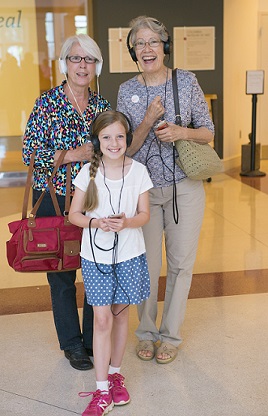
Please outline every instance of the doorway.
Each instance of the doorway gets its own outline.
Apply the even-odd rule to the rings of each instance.
[[[262,12],[259,16],[258,44],[258,63],[259,69],[264,70],[264,94],[258,96],[258,101],[257,108],[258,106],[257,117],[257,141],[261,143],[262,153],[262,159],[268,159],[268,117],[267,119],[268,111],[268,56],[267,52],[268,48],[268,13]]]

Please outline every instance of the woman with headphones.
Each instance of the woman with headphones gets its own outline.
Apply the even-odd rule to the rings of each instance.
[[[45,92],[37,99],[26,126],[23,143],[23,160],[25,164],[29,165],[32,153],[36,148],[34,167],[33,190],[33,205],[37,201],[43,190],[47,189],[47,181],[62,150],[68,150],[64,159],[53,180],[53,185],[62,213],[65,208],[66,180],[66,164],[71,162],[71,174],[73,179],[85,163],[91,159],[92,153],[92,145],[88,139],[90,125],[97,113],[110,109],[110,103],[96,92],[90,89],[89,85],[95,76],[100,77],[103,62],[101,52],[95,41],[87,35],[81,34],[67,38],[62,47],[59,62],[59,69],[64,74],[65,80],[59,85]],[[48,273],[47,277],[50,287],[54,320],[60,346],[72,367],[78,370],[91,370],[93,366],[89,356],[92,356],[93,318],[92,307],[84,300],[82,331],[80,325],[76,297],[76,271],[68,271],[70,272]],[[51,216],[55,215],[53,204],[49,192],[45,196],[37,212],[37,216]],[[74,188],[72,185],[71,194],[73,194]]]
[[[146,166],[154,185],[150,192],[150,221],[143,227],[151,284],[151,297],[138,306],[138,312],[140,323],[136,333],[139,340],[136,351],[139,358],[146,361],[155,358],[157,362],[163,364],[171,362],[177,355],[178,347],[182,341],[181,328],[184,318],[187,300],[192,278],[192,274],[204,212],[205,198],[202,181],[190,180],[175,162],[178,155],[173,142],[177,140],[193,140],[200,143],[208,143],[213,139],[214,129],[204,95],[193,72],[176,69],[182,126],[175,125],[176,119],[172,83],[172,71],[165,63],[165,57],[170,55],[172,47],[171,39],[165,26],[155,18],[140,16],[130,22],[131,29],[127,38],[127,45],[131,58],[137,65],[139,74],[121,85],[119,89],[117,108],[129,117],[133,130],[133,142],[127,153]],[[162,242],[164,234],[167,265],[166,289],[163,312],[160,327],[156,326],[158,291],[158,284],[162,261]],[[186,128],[191,122],[194,129]]]
[[[93,344],[97,391],[89,393],[81,393],[82,396],[94,395],[83,415],[100,416],[109,412],[116,405],[124,405],[130,401],[129,394],[124,384],[124,379],[120,370],[128,335],[128,305],[137,304],[148,298],[150,291],[149,277],[145,252],[145,246],[141,227],[149,221],[149,201],[148,190],[153,186],[145,166],[126,156],[126,151],[132,141],[132,134],[129,121],[122,113],[110,110],[102,113],[93,121],[91,138],[94,148],[94,155],[90,164],[86,164],[78,174],[74,181],[76,187],[69,215],[70,221],[83,229],[81,253],[82,263],[82,272],[88,304],[93,305],[94,315],[94,331]]]

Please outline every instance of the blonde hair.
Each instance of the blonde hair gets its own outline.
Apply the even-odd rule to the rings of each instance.
[[[95,183],[95,179],[99,165],[101,156],[102,155],[100,151],[96,152],[94,151],[91,162],[89,170],[90,178],[89,184],[85,194],[84,205],[83,207],[84,211],[92,211],[97,208],[99,203],[98,198],[98,191]]]
[[[97,187],[95,183],[95,179],[99,166],[102,155],[101,151],[98,144],[94,145],[93,143],[94,147],[94,151],[90,165],[89,170],[90,179],[89,184],[87,190],[85,194],[84,205],[83,207],[84,211],[92,211],[97,208],[99,203],[98,196],[98,191]],[[96,116],[92,123],[91,128],[91,134],[92,140],[98,142],[98,138],[99,134],[103,129],[116,122],[121,123],[125,129],[127,135],[131,132],[131,127],[125,115],[118,111],[112,110],[108,110],[103,112]]]

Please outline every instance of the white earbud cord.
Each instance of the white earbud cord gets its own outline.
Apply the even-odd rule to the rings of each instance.
[[[76,98],[74,94],[68,81],[68,78],[65,76],[68,87],[76,104],[79,112],[85,124],[86,124],[86,121],[80,107]]]
[[[86,121],[83,113],[73,92],[71,87],[68,81],[66,74],[65,75],[66,82],[74,100],[78,109],[79,113],[83,120],[84,124],[84,125],[86,128],[86,132],[88,136],[89,134],[89,130],[88,130]],[[95,112],[93,119],[95,118],[98,113],[98,101],[97,99],[97,104]],[[98,83],[98,77],[97,79],[97,85]],[[99,90],[99,86],[98,84],[98,88]]]

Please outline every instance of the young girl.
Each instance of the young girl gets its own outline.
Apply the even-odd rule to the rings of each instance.
[[[69,215],[70,221],[83,228],[83,234],[81,250],[83,279],[88,303],[94,307],[94,333],[93,340],[94,360],[97,388],[95,392],[81,394],[94,396],[82,416],[101,416],[111,411],[114,405],[123,405],[129,402],[130,398],[120,371],[128,335],[128,305],[140,303],[149,297],[150,287],[144,241],[141,227],[149,221],[149,201],[148,190],[153,186],[145,167],[139,163],[126,156],[127,147],[131,145],[132,135],[130,125],[124,114],[116,111],[105,111],[97,116],[92,125],[91,139],[94,147],[94,155],[91,162],[83,167],[73,182],[76,187]]]

